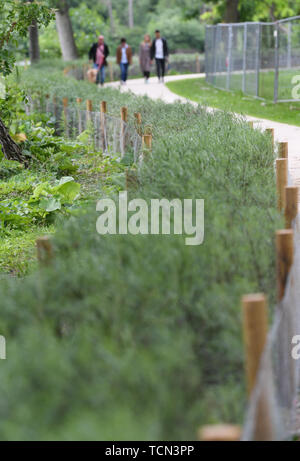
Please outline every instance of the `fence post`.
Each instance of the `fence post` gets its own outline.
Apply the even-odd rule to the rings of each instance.
[[[257,24],[257,30],[256,34],[257,38],[256,55],[256,97],[259,97],[259,93],[260,73],[260,66],[261,46],[261,23]]]
[[[280,230],[276,232],[276,240],[277,262],[277,291],[278,301],[281,301],[284,296],[287,279],[293,263],[294,253],[294,240],[293,238],[294,234],[293,230],[288,229],[284,230]]]
[[[45,265],[43,266],[49,265],[53,257],[53,248],[50,240],[48,236],[44,236],[42,237],[41,237],[36,240],[37,254],[38,261],[40,265]]]
[[[252,121],[248,121],[248,125],[251,126],[249,127],[253,129],[254,127],[254,122]]]
[[[227,66],[228,64],[227,71],[227,80],[226,85],[228,91],[230,88],[231,71],[232,51],[232,38],[233,34],[232,29],[232,25],[229,25],[228,32],[228,61]]]
[[[278,203],[278,207],[279,211],[283,210],[285,206],[285,187],[287,186],[288,178],[288,160],[286,159],[277,159],[276,162],[276,177],[277,185]]]
[[[63,98],[63,107],[64,119],[65,133],[68,138],[69,133],[67,132],[69,131],[68,128],[68,98]]]
[[[246,91],[246,67],[247,61],[246,63],[247,51],[247,34],[248,30],[247,23],[245,23],[244,26],[244,34],[243,53],[243,73],[242,86],[242,90],[244,94]]]
[[[229,442],[240,441],[242,433],[241,427],[236,425],[222,424],[217,425],[207,425],[200,428],[198,432],[198,440],[202,441],[211,442],[216,442],[220,441],[220,442],[224,441]]]
[[[275,135],[274,128],[267,128],[265,131],[265,133],[271,137],[271,140],[273,149],[274,149],[275,137]]]
[[[91,119],[91,113],[93,110],[93,105],[91,100],[87,100],[86,103],[86,109],[87,121],[90,121]]]
[[[249,294],[242,297],[243,319],[244,342],[246,361],[246,371],[248,392],[249,398],[253,391],[257,382],[261,361],[267,340],[268,325],[267,301],[264,294]],[[258,395],[254,415],[253,439],[256,441],[266,441],[273,440],[273,428],[270,403],[268,399],[268,389],[262,386]]]
[[[243,317],[244,339],[246,362],[246,369],[248,393],[250,395],[254,388],[256,383],[257,374],[262,353],[264,349],[266,341],[268,328],[267,303],[266,298],[264,294],[249,294],[242,297]]]
[[[288,159],[288,142],[280,142],[279,145],[278,154],[278,158]]]
[[[141,128],[142,122],[142,118],[141,113],[134,113],[135,120],[136,124],[136,129],[137,133],[141,136],[142,131]]]
[[[151,151],[152,149],[152,135],[150,134],[145,134],[142,139],[143,141],[143,148],[148,150]]]
[[[287,186],[285,189],[285,225],[286,229],[291,229],[292,227],[293,222],[295,219],[298,213],[298,196],[299,188],[295,186]]]
[[[80,105],[82,102],[82,98],[78,98],[76,99],[77,105],[78,122],[78,126],[79,134],[83,133],[82,132],[82,118],[81,114]]]

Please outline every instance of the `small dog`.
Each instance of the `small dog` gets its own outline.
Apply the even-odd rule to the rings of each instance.
[[[92,83],[96,83],[97,75],[97,71],[98,73],[97,69],[89,69],[87,72],[87,77],[88,81]]]

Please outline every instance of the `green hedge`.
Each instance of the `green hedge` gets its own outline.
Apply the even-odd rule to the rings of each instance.
[[[88,210],[64,223],[54,239],[56,255],[53,266],[21,281],[8,279],[0,282],[1,309],[0,332],[7,338],[8,360],[0,366],[0,439],[21,439],[184,440],[194,439],[198,425],[221,422],[242,423],[245,406],[245,393],[240,307],[240,297],[246,292],[265,291],[273,302],[275,293],[273,232],[282,224],[276,208],[272,150],[268,138],[258,131],[254,131],[242,120],[220,112],[212,114],[199,107],[179,104],[170,105],[109,90],[98,92],[90,84],[40,74],[40,80],[31,73],[25,85],[61,96],[94,98],[95,104],[105,97],[111,112],[119,113],[120,105],[127,104],[131,114],[138,110],[142,112],[144,122],[153,126],[153,158],[142,167],[140,188],[129,195],[145,198],[205,198],[205,241],[201,247],[187,247],[180,236],[98,236],[95,227],[97,216],[95,210]]]

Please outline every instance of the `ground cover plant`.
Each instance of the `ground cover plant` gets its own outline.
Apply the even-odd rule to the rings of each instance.
[[[265,88],[271,91],[265,95],[270,97],[270,100],[261,101],[250,96],[244,94],[240,91],[227,91],[217,89],[206,83],[204,78],[184,80],[167,83],[168,88],[175,93],[196,102],[209,106],[231,111],[245,115],[250,115],[256,117],[294,125],[300,126],[300,102],[279,103],[275,104],[272,101],[272,84],[268,81],[267,76],[264,76],[265,82]],[[292,97],[287,90],[284,97]],[[288,79],[290,84],[289,88],[290,92],[292,88],[291,83]]]
[[[151,127],[153,134],[153,154],[140,168],[138,189],[129,190],[130,197],[150,198],[201,198],[205,200],[205,241],[201,247],[184,246],[184,236],[101,236],[96,233],[95,201],[103,197],[116,198],[117,188],[113,188],[113,160],[108,169],[111,182],[101,176],[103,158],[94,168],[95,152],[82,153],[81,169],[97,173],[91,189],[75,172],[73,176],[86,192],[92,189],[94,194],[72,215],[61,223],[53,239],[55,257],[50,265],[19,281],[6,276],[0,283],[1,309],[0,330],[7,340],[9,358],[0,369],[0,438],[6,440],[16,439],[61,440],[95,439],[110,440],[192,440],[199,425],[207,423],[226,422],[242,423],[246,397],[244,380],[240,305],[240,298],[244,293],[260,291],[268,293],[271,305],[275,295],[274,231],[281,226],[281,218],[277,212],[274,175],[274,155],[270,141],[264,134],[252,129],[240,118],[224,113],[209,114],[203,108],[180,104],[169,105],[109,89],[98,91],[93,85],[65,78],[62,74],[33,70],[22,75],[21,83],[24,89],[39,97],[43,92],[58,98],[67,97],[72,105],[77,97],[92,99],[95,107],[104,99],[108,102],[109,114],[119,116],[121,106],[128,105],[131,124],[134,112],[141,112],[144,126]]]

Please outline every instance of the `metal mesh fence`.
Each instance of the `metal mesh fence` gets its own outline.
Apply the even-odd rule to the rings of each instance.
[[[300,101],[300,87],[296,87],[300,80],[300,16],[271,23],[253,23],[221,24],[206,27],[206,52],[205,65],[207,82],[218,88],[228,90],[239,90],[251,96],[276,102],[295,101]]]

